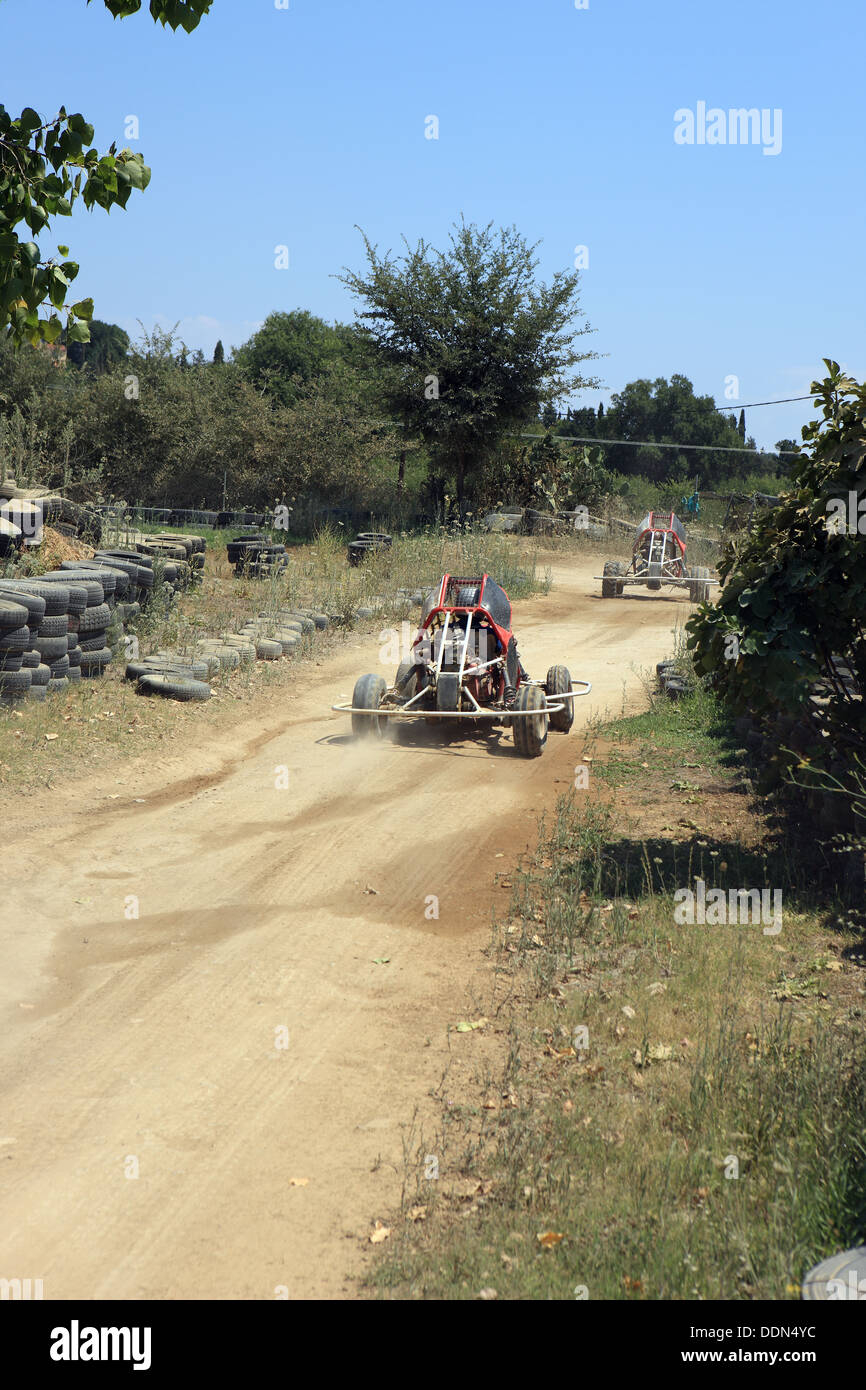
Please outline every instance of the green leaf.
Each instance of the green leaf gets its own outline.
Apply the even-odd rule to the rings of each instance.
[[[86,298],[72,305],[71,312],[81,319],[91,319],[94,311],[94,302],[92,298]]]
[[[71,322],[67,328],[67,343],[72,342],[88,343],[90,340],[90,330],[87,323],[75,320]]]

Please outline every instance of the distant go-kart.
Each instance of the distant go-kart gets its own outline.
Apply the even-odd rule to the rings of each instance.
[[[551,666],[543,683],[530,679],[519,658],[516,639],[512,631],[511,604],[505,591],[487,574],[467,579],[446,574],[428,603],[409,658],[401,662],[392,687],[379,674],[364,674],[356,681],[351,704],[335,704],[332,709],[351,714],[353,733],[359,737],[381,738],[387,718],[423,718],[429,720],[490,721],[491,726],[513,727],[515,751],[526,758],[542,754],[549,728],[567,734],[574,720],[573,699],[590,692],[590,682],[573,681],[565,665]]]
[[[639,524],[636,531],[631,562],[608,561],[603,566],[602,583],[602,598],[621,597],[626,585],[645,585],[650,591],[658,591],[665,585],[688,589],[691,603],[697,603],[709,600],[711,579],[709,569],[701,566],[689,568],[686,563],[685,527],[675,514],[649,512]]]

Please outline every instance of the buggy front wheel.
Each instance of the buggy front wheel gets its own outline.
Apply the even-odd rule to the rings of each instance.
[[[614,598],[622,596],[624,587],[621,580],[625,573],[625,567],[623,563],[618,561],[607,561],[603,566],[602,598]]]
[[[515,750],[523,757],[533,758],[541,755],[547,739],[549,717],[545,708],[545,694],[539,686],[524,684],[519,689],[513,708],[517,717],[513,720]]]
[[[557,696],[566,695],[570,697],[562,701],[562,709],[549,713],[550,728],[559,732],[567,733],[572,726],[574,719],[574,706],[571,697],[572,684],[569,669],[561,665],[555,665],[548,670],[545,682],[545,692],[551,703],[557,703]]]
[[[381,738],[383,733],[382,725],[375,713],[379,708],[387,689],[386,682],[382,676],[375,674],[365,674],[359,678],[354,687],[352,705],[355,710],[371,710],[370,714],[352,712],[352,732],[356,737],[367,738]]]

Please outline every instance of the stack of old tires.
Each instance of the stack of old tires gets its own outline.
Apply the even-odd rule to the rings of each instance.
[[[60,570],[69,577],[78,572],[81,577],[96,579],[102,584],[104,601],[108,606],[113,618],[124,624],[138,616],[140,612],[140,605],[136,598],[137,588],[127,571],[111,565],[106,560],[89,560],[63,561]]]
[[[107,633],[112,621],[112,611],[106,600],[106,588],[112,589],[111,576],[103,576],[95,571],[75,568],[71,570],[60,570],[41,576],[41,583],[58,592],[60,599],[49,599],[46,608],[46,620],[51,608],[59,603],[65,603],[67,618],[67,661],[65,673],[68,683],[82,679],[102,677],[112,658]],[[47,659],[40,632],[37,636],[36,647],[42,654],[43,661]],[[56,671],[52,665],[52,679]]]
[[[284,545],[274,543],[263,533],[250,536],[238,536],[229,541],[227,548],[229,562],[234,566],[236,576],[241,577],[266,578],[279,573],[288,566],[288,556]]]
[[[131,582],[124,595],[126,602],[137,602],[142,608],[149,602],[154,588],[155,580],[153,569],[153,558],[136,551],[117,548],[113,550],[106,549],[97,551],[93,558],[95,562],[102,562],[109,570],[116,569],[125,572]]]
[[[661,691],[672,700],[679,700],[694,690],[694,679],[674,660],[670,659],[659,663],[656,667],[656,675]]]
[[[355,540],[349,543],[347,550],[347,558],[350,566],[358,566],[371,552],[392,548],[392,536],[387,533],[361,533],[357,534]]]
[[[0,703],[7,705],[28,697],[32,682],[32,671],[23,667],[24,656],[32,648],[32,635],[29,625],[32,616],[28,606],[20,603],[7,591],[0,590]]]
[[[60,693],[84,676],[100,676],[112,658],[106,643],[106,632],[111,616],[101,583],[95,577],[56,571],[35,579],[13,579],[0,582],[0,611],[9,614],[9,604],[17,617],[24,613],[24,623],[12,629],[0,626],[0,654],[2,658],[4,679],[0,683],[0,694],[6,703],[15,698],[41,699],[48,693]]]
[[[146,554],[159,554],[168,561],[165,577],[170,582],[175,582],[169,572],[172,562],[181,562],[177,567],[177,577],[182,588],[191,583],[201,582],[205,563],[206,543],[204,538],[194,534],[184,535],[164,534],[158,535],[145,542],[139,543],[139,550]]]
[[[135,681],[138,694],[155,695],[185,702],[208,700],[212,692],[209,682],[212,676],[219,671],[221,664],[217,656],[210,653],[197,653],[194,658],[188,658],[172,652],[163,650],[141,659],[128,662],[124,673],[125,679]]]

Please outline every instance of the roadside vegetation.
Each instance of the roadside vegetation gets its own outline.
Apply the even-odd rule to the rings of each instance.
[[[492,946],[493,996],[480,1006],[487,1023],[451,1044],[465,1058],[483,1032],[499,1032],[501,1066],[479,1062],[472,1094],[452,1101],[447,1074],[438,1090],[442,1124],[408,1155],[404,1206],[371,1283],[384,1298],[799,1299],[801,1279],[813,1262],[866,1236],[866,941],[841,896],[833,901],[830,847],[792,839],[755,794],[752,768],[717,698],[701,688],[679,703],[656,699],[646,713],[589,731],[579,766],[589,770],[589,787],[562,796],[552,823],[542,826],[537,854],[515,880],[510,911],[495,923]],[[677,925],[673,894],[699,879],[711,886],[782,889],[782,930],[767,935],[760,924]],[[437,1155],[440,1181],[425,1180],[425,1156]]]

